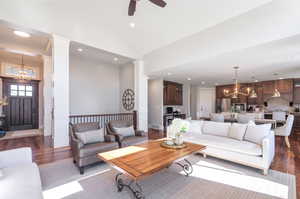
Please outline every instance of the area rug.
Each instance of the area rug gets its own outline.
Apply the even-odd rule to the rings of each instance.
[[[204,158],[198,155],[193,155],[188,158],[193,164],[194,171],[190,177],[186,177],[179,166],[174,163],[172,166],[142,180],[140,184],[147,199],[245,199],[268,199],[273,198],[292,199],[296,199],[296,182],[295,177],[296,176],[272,170],[271,169],[268,176],[264,176],[260,170],[254,169],[229,162],[213,158]],[[101,198],[114,199],[129,199],[134,198],[132,193],[125,188],[122,192],[118,192],[114,180],[117,172],[106,164],[101,163],[88,168],[84,175],[80,175],[78,169],[73,165],[71,158],[53,163],[40,166],[44,198],[47,199],[97,199]]]
[[[30,137],[40,136],[43,135],[43,134],[41,129],[32,129],[28,130],[24,130],[12,131],[8,131],[4,137],[0,138],[0,141],[5,140],[21,138]]]

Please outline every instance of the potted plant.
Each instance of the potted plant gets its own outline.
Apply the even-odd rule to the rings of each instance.
[[[169,144],[171,144],[170,142],[172,139],[172,144],[177,145],[182,145],[183,143],[183,134],[187,132],[189,127],[189,123],[187,121],[180,119],[175,119],[171,122],[173,123],[168,127],[167,138],[169,140]]]

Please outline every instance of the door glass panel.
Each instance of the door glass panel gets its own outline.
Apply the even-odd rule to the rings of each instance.
[[[18,89],[17,85],[12,85],[10,86],[11,90],[18,90]]]
[[[32,96],[32,92],[30,91],[26,91],[26,96]]]
[[[18,92],[14,90],[11,90],[10,95],[13,96],[17,96]]]
[[[25,90],[25,86],[23,85],[19,85],[19,92],[20,90],[24,91]]]
[[[26,86],[26,91],[32,91],[32,86]]]
[[[19,91],[19,96],[25,96],[25,91]]]

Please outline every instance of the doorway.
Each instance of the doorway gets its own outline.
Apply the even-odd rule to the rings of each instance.
[[[34,80],[22,80],[22,81],[14,79],[8,78],[3,78],[3,96],[6,96],[8,100],[8,105],[3,107],[3,112],[6,117],[6,128],[10,131],[32,129],[38,129],[38,117],[39,113],[38,108],[38,81]]]

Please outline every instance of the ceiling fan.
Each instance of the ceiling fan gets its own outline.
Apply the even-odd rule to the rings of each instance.
[[[139,0],[130,0],[128,11],[128,15],[131,16],[133,16],[136,10],[136,5],[137,1],[141,1]],[[151,2],[156,5],[160,7],[164,7],[168,4],[163,0],[148,0]]]

